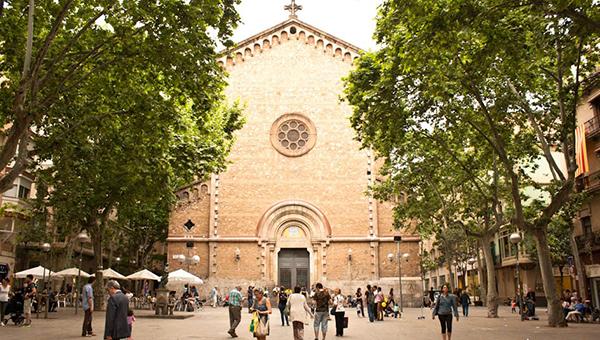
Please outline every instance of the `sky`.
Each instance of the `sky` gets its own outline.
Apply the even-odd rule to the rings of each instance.
[[[296,4],[304,8],[297,14],[299,19],[307,23],[365,50],[375,49],[375,43],[372,38],[375,27],[375,18],[378,6],[383,0],[296,0]],[[291,2],[290,0],[243,0],[237,8],[242,21],[234,33],[233,41],[238,42],[288,19],[289,11],[284,11],[283,7]]]

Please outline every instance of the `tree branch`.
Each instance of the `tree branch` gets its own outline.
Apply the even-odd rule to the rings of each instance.
[[[535,132],[541,145],[541,148],[548,163],[553,173],[555,172],[563,182],[566,178],[562,171],[558,166],[556,162],[551,153],[549,145],[539,125],[534,116],[532,109],[515,86],[509,78],[507,80],[508,85],[512,93],[516,96],[520,103],[528,118],[528,120]]]
[[[82,28],[71,38],[62,52],[58,55],[49,63],[49,67],[45,75],[41,78],[40,83],[44,83],[46,78],[52,73],[56,66],[62,62],[75,43],[101,16],[106,14],[115,5],[117,1],[115,0],[106,8],[99,12],[94,16],[90,18]]]
[[[29,164],[29,160],[30,160],[28,152],[29,137],[29,133],[27,129],[27,131],[20,140],[19,145],[17,157],[14,164],[8,173],[4,174],[0,179],[0,192],[3,193],[10,189],[13,185],[14,180],[26,169]]]
[[[61,9],[53,23],[51,29],[45,38],[43,46],[38,55],[35,63],[31,73],[31,78],[35,79],[52,43],[55,38],[62,23],[66,15],[69,8],[74,1],[75,0],[67,0]],[[34,83],[38,83],[35,80]]]

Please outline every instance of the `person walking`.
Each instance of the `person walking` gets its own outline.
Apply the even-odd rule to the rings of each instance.
[[[279,291],[278,296],[278,308],[280,311],[282,326],[286,326],[285,325],[289,326],[289,321],[288,316],[285,312],[285,310],[288,300],[288,296],[285,291],[285,288],[282,286]]]
[[[373,289],[370,285],[367,285],[365,293],[366,297],[367,306],[367,310],[369,319],[370,322],[374,322],[375,318],[375,299]]]
[[[389,292],[387,304],[390,305],[395,304],[394,295],[394,290],[392,287]]]
[[[442,292],[438,297],[434,307],[432,315],[433,320],[437,314],[441,326],[442,340],[451,340],[452,326],[452,315],[454,314],[458,323],[459,317],[457,307],[457,297],[453,294],[448,294],[448,285],[444,284],[442,287]]]
[[[229,292],[229,315],[230,327],[228,333],[232,338],[238,337],[235,331],[237,327],[241,321],[241,314],[243,298],[241,292],[242,289],[241,286],[238,286]]]
[[[361,291],[361,288],[358,288],[356,293],[355,296],[356,300],[357,316],[361,317],[360,316],[362,315],[363,319],[365,317],[364,313],[363,300],[363,295]]]
[[[111,340],[120,340],[127,339],[129,335],[128,316],[128,306],[129,302],[127,298],[120,289],[120,286],[118,282],[114,280],[109,280],[107,283],[106,288],[110,297],[109,297],[106,309],[106,314],[104,335],[104,339]]]
[[[433,289],[433,286],[431,286],[429,292],[428,297],[429,295],[429,306],[431,306],[434,302],[435,297],[435,293]]]
[[[88,282],[82,289],[81,295],[82,299],[82,308],[84,312],[84,318],[82,328],[82,336],[87,337],[96,336],[92,329],[92,317],[94,309],[93,298],[93,284],[95,281],[95,277],[89,277]]]
[[[460,296],[460,302],[462,306],[463,316],[468,317],[469,310],[469,306],[471,303],[470,297],[469,296],[466,290],[463,290],[461,295]]]
[[[293,293],[288,297],[287,304],[286,306],[289,312],[289,317],[292,321],[292,324],[294,340],[304,340],[304,324],[308,322],[308,318],[314,317],[310,308],[307,303],[306,297],[302,294],[300,286],[296,286]]]
[[[216,308],[218,301],[218,289],[215,285],[215,287],[213,287],[210,294],[211,302],[212,302],[211,304],[213,308]]]
[[[248,313],[251,313],[251,308],[253,304],[253,288],[252,286],[248,286],[247,295],[247,300],[248,306],[247,304],[248,309]]]
[[[340,288],[334,289],[333,306],[335,313],[336,336],[343,336],[345,310],[344,306],[345,298],[342,294]]]
[[[133,339],[132,335],[133,327],[134,322],[135,324],[136,319],[134,313],[135,312],[131,309],[128,309],[128,314],[127,312],[128,318],[127,316],[128,330],[128,340],[129,340]]]
[[[384,319],[384,308],[382,304],[384,301],[384,296],[381,287],[376,287],[375,296],[375,301],[377,316],[377,321],[383,321]]]
[[[325,340],[328,326],[329,314],[329,305],[331,300],[331,296],[329,295],[328,291],[324,289],[322,283],[318,283],[315,285],[316,291],[313,298],[315,302],[314,326],[315,340],[319,340],[319,329],[321,330],[322,336],[322,340]]]
[[[24,302],[23,306],[25,318],[25,326],[31,326],[31,320],[32,302],[35,298],[37,293],[37,288],[33,280],[33,275],[30,274],[26,276],[24,288],[25,295],[24,296]]]
[[[9,294],[11,287],[9,283],[9,279],[7,278],[2,278],[0,286],[0,326],[5,326],[7,322],[5,319],[5,314],[9,299]]]
[[[252,310],[258,312],[259,322],[258,328],[263,327],[264,331],[265,331],[263,335],[258,335],[255,329],[254,336],[259,340],[265,340],[269,334],[269,316],[272,312],[271,304],[269,299],[264,295],[263,291],[259,289],[254,290],[255,299],[253,305]]]

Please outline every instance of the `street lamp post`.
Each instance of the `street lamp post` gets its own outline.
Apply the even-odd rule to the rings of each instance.
[[[90,242],[90,238],[86,230],[83,230],[77,235],[76,239],[80,244],[79,264],[78,269],[77,286],[75,294],[75,314],[79,313],[78,312],[79,299],[81,279],[82,253],[83,255],[83,244],[86,243]]]
[[[402,283],[401,260],[400,249],[400,245],[402,238],[399,234],[398,236],[394,236],[394,241],[396,242],[397,250],[398,270],[399,290],[399,294],[400,312],[403,313],[403,300]]]
[[[510,242],[516,246],[516,269],[517,285],[518,295],[519,313],[521,317],[521,320],[523,320],[522,293],[520,280],[519,263],[519,243],[521,242],[522,238],[520,234],[521,233],[516,232],[511,234],[509,238]]]
[[[46,268],[43,269],[43,273],[42,284],[43,284],[41,293],[40,295],[46,299],[45,316],[45,318],[47,318],[48,312],[48,293],[46,287]],[[48,253],[51,249],[51,245],[48,243],[44,243],[41,245],[41,249],[44,253]],[[36,309],[36,318],[39,318],[40,300],[41,299],[37,299],[38,301],[38,306]],[[43,292],[46,291],[46,293]],[[50,277],[50,272],[49,275]]]
[[[470,265],[471,265],[471,271],[474,271],[474,264],[476,261],[477,260],[473,257],[472,257],[467,260],[467,264]],[[471,279],[473,286],[473,295],[475,295],[475,283],[474,272]],[[470,275],[468,275],[468,267],[467,270],[467,287],[466,287],[467,289],[469,285],[468,280]]]
[[[178,261],[181,265],[186,264],[187,264],[187,270],[189,273],[190,269],[190,265],[195,265],[199,263],[201,258],[197,255],[189,256],[187,256],[183,254],[175,254],[177,255],[173,255],[173,259]]]
[[[470,265],[471,265],[471,271],[474,271],[475,269],[475,262],[477,262],[477,260],[473,257],[472,257],[467,260],[467,264]],[[475,293],[475,273],[473,273],[471,280],[471,281],[473,284],[473,293]],[[469,286],[469,281],[468,283],[469,275],[470,277],[468,270],[469,270],[467,267],[467,289]]]

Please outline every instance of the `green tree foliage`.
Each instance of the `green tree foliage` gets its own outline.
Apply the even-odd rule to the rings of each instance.
[[[562,316],[553,276],[547,237],[548,224],[556,213],[571,199],[575,175],[574,141],[575,113],[581,91],[581,79],[592,72],[598,63],[598,12],[592,0],[570,1],[550,0],[546,1],[462,0],[443,1],[425,0],[402,1],[388,0],[380,8],[375,36],[382,49],[362,56],[346,83],[346,98],[354,108],[352,124],[364,146],[376,149],[386,158],[395,145],[411,143],[413,130],[422,130],[424,125],[443,128],[458,136],[463,135],[470,148],[484,148],[495,156],[499,171],[509,187],[511,220],[515,227],[529,232],[535,240],[546,297],[549,302],[549,322],[551,326],[566,325]],[[547,163],[553,178],[552,183],[542,188],[549,198],[536,209],[527,208],[525,188],[537,185],[531,177],[531,166],[541,159]],[[560,163],[552,156],[553,147],[562,154]]]
[[[31,1],[0,1],[0,117],[3,125],[5,142],[0,151],[0,169],[15,160],[13,170],[0,177],[0,191],[5,190],[33,158],[39,166],[38,181],[49,189],[47,195],[39,199],[52,209],[38,210],[41,214],[52,213],[49,219],[59,234],[69,235],[84,227],[91,233],[97,267],[102,268],[103,236],[115,236],[111,229],[116,219],[116,226],[160,229],[165,227],[165,214],[173,201],[172,190],[179,185],[223,168],[233,135],[242,123],[240,109],[223,105],[224,74],[216,62],[216,39],[227,46],[231,44],[229,37],[239,18],[234,6],[239,0],[205,1],[192,0],[134,1],[103,0],[81,1],[73,0]],[[151,213],[145,224],[140,219]],[[128,234],[133,237],[139,234],[137,230]],[[26,148],[33,141],[33,150]]]
[[[192,0],[188,1],[174,0],[157,1],[135,0],[129,1],[107,0],[14,1],[2,0],[0,6],[0,123],[5,127],[3,131],[4,142],[0,151],[0,168],[4,169],[10,162],[15,161],[11,171],[0,176],[0,192],[6,191],[20,172],[26,168],[35,152],[26,152],[29,143],[37,144],[38,134],[44,134],[49,125],[64,124],[65,128],[92,119],[110,119],[109,114],[136,114],[152,110],[166,109],[165,115],[173,114],[175,107],[191,99],[196,113],[195,120],[202,121],[201,113],[210,112],[219,100],[223,83],[221,70],[215,62],[215,43],[210,31],[227,46],[233,28],[239,19],[234,7],[238,0],[207,1]]]
[[[475,148],[471,145],[478,138],[477,134],[454,134],[454,130],[439,124],[435,126],[423,123],[413,126],[403,141],[379,145],[377,150],[384,155],[389,155],[382,170],[385,180],[375,188],[378,198],[389,200],[396,196],[401,195],[406,198],[405,203],[394,207],[396,226],[411,225],[416,220],[417,231],[425,239],[435,238],[434,244],[441,254],[442,263],[452,275],[452,263],[457,262],[462,263],[475,254],[473,240],[486,245],[483,251],[486,263],[493,268],[493,258],[488,246],[504,221],[503,203],[507,196],[506,184],[498,172],[493,152],[484,147]],[[489,271],[487,294],[488,317],[497,317],[498,308],[495,272]]]

